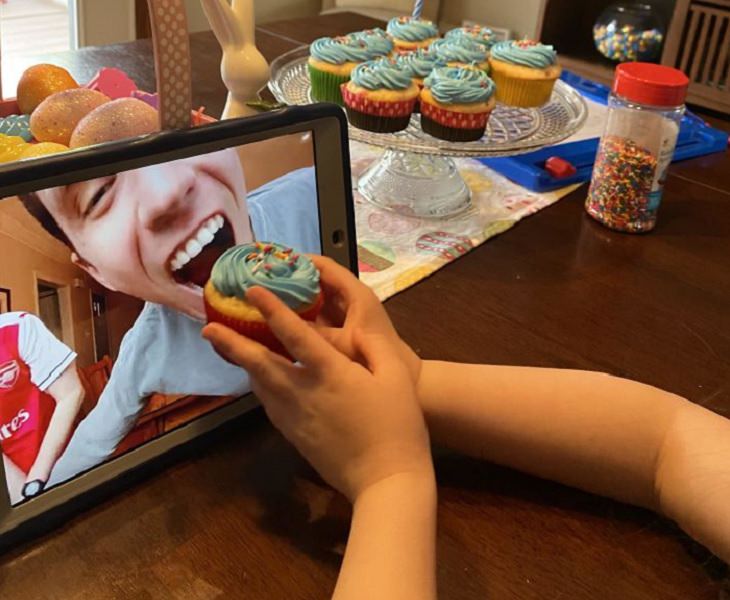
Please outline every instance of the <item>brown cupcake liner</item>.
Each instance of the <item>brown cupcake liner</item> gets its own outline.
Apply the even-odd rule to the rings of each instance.
[[[469,129],[449,127],[435,121],[421,114],[421,124],[423,131],[432,136],[446,141],[461,142],[477,141],[482,138],[486,130],[486,126],[476,129]]]
[[[392,133],[401,131],[407,128],[410,122],[411,115],[400,116],[396,117],[388,117],[377,115],[368,114],[355,110],[346,105],[346,110],[348,119],[353,126],[364,130],[379,133]]]

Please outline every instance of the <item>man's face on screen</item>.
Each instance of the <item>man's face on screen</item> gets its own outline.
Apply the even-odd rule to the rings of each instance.
[[[147,167],[106,177],[39,192],[39,197],[73,245],[75,262],[105,286],[145,300],[163,304],[200,319],[204,316],[202,289],[216,260],[228,247],[253,240],[246,204],[246,192],[243,172],[236,150],[229,150]]]

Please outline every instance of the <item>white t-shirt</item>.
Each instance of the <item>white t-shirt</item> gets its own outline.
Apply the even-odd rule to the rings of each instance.
[[[0,329],[7,327],[18,327],[18,346],[17,351],[20,358],[30,369],[31,381],[38,389],[45,392],[76,358],[76,354],[67,346],[53,335],[39,318],[29,313],[14,312],[0,315]]]
[[[148,398],[153,393],[221,396],[240,395],[251,391],[247,373],[223,360],[201,336],[202,323],[170,308],[148,302],[132,328],[125,336],[110,379],[96,406],[76,429],[66,450],[56,463],[47,486],[58,484],[105,461],[134,425]],[[255,190],[247,198],[249,212],[256,239],[281,243],[306,253],[321,253],[321,247],[315,173],[312,167],[290,173]]]

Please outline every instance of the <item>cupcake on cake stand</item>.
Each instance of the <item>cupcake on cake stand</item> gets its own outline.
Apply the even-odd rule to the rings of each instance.
[[[499,157],[526,153],[560,142],[573,134],[583,125],[588,113],[587,105],[581,95],[562,81],[557,81],[550,102],[535,109],[515,108],[499,104],[491,114],[485,135],[476,142],[451,142],[438,139],[422,131],[419,114],[414,114],[407,129],[396,133],[373,133],[350,126],[350,139],[385,148],[385,153],[366,170],[357,183],[360,193],[370,202],[385,209],[422,218],[443,218],[462,213],[471,207],[471,192],[456,167],[454,157]],[[309,46],[302,46],[283,55],[272,63],[269,88],[278,101],[292,105],[304,105],[312,103],[308,68]]]

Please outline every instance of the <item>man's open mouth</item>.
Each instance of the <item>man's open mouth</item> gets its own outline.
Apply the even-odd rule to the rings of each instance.
[[[191,284],[196,286],[203,287],[209,279],[212,268],[219,257],[229,248],[235,244],[234,232],[230,224],[222,215],[218,214],[207,219],[191,237],[175,251],[169,261],[169,267],[175,281],[181,284]]]

